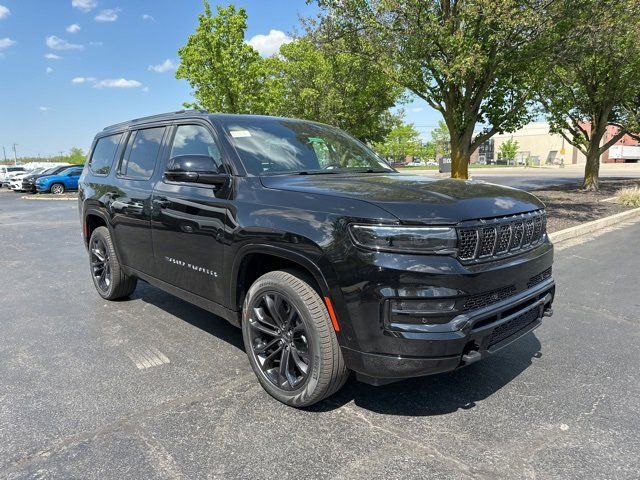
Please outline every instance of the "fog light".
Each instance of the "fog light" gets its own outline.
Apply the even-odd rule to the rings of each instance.
[[[453,310],[455,303],[455,299],[433,299],[425,300],[421,299],[419,300],[391,300],[391,306],[392,314],[407,315],[428,315],[432,314],[445,313]]]

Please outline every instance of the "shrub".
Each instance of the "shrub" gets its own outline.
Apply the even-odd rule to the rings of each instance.
[[[637,187],[626,188],[619,191],[617,195],[617,202],[627,206],[640,207],[640,188],[636,186]]]

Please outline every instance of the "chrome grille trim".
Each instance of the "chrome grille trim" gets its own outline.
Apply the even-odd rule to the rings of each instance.
[[[530,250],[544,241],[546,230],[546,214],[542,209],[537,211],[509,216],[490,219],[483,219],[472,222],[464,222],[457,227],[458,241],[458,258],[463,262],[474,262],[487,261],[516,255]]]

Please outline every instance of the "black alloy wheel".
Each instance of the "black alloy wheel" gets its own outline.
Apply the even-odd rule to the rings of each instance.
[[[112,273],[108,249],[103,239],[97,236],[91,239],[90,254],[91,269],[96,287],[104,293],[108,292],[112,281]]]
[[[311,364],[311,350],[306,329],[299,312],[291,302],[281,293],[268,290],[255,299],[250,308],[249,324],[251,336],[252,353],[263,374],[273,385],[282,390],[291,391],[298,389],[305,381],[309,375]]]
[[[101,297],[107,300],[116,300],[128,297],[135,290],[137,283],[136,277],[130,276],[119,263],[108,228],[104,226],[99,226],[92,232],[88,243],[89,251],[90,269],[93,281],[97,291]]]

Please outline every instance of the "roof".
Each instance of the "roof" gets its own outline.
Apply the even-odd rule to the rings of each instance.
[[[138,118],[119,123],[105,127],[102,131],[118,130],[125,129],[131,126],[154,122],[169,121],[177,120],[181,117],[198,118],[198,117],[205,118],[212,117],[224,120],[229,120],[235,118],[258,118],[263,119],[268,118],[272,119],[306,121],[306,120],[278,117],[263,115],[241,114],[235,114],[221,113],[213,114],[205,110],[181,110],[179,111],[171,112]]]
[[[138,118],[115,124],[105,127],[102,131],[123,129],[133,125],[158,121],[168,121],[177,119],[181,116],[198,117],[206,117],[211,114],[205,110],[179,110],[181,111],[170,112],[143,117]]]

